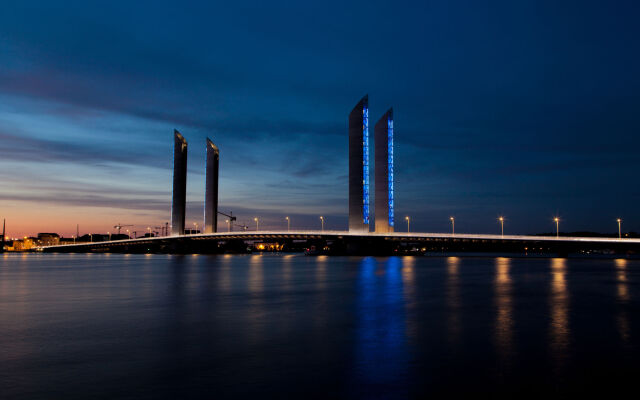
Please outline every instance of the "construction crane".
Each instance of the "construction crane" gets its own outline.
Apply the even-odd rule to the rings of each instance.
[[[220,214],[229,218],[229,221],[233,222],[234,221],[237,219],[233,214],[231,211],[230,214],[226,214],[222,212],[218,211],[218,214]]]
[[[234,216],[233,215],[233,211],[228,214],[218,211],[218,214],[222,215],[228,218],[229,228],[230,231],[233,231],[233,226],[234,226],[233,222],[237,220],[238,219]],[[241,223],[239,223],[235,225],[239,227],[245,231],[249,229],[248,225]]]
[[[115,228],[113,229],[117,229],[118,235],[120,235],[120,232],[122,227],[133,226],[132,224],[126,224],[124,225],[119,223],[113,227]]]

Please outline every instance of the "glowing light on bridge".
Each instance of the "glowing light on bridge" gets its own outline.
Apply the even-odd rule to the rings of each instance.
[[[393,155],[393,120],[391,115],[389,115],[388,120],[388,129],[387,127],[388,135],[388,201],[389,213],[388,218],[389,226],[394,227],[394,184]]]
[[[368,106],[366,103],[363,108],[363,220],[364,224],[369,224],[369,143],[368,120]]]
[[[618,227],[619,239],[621,239],[621,224],[622,220],[619,218],[617,219]]]

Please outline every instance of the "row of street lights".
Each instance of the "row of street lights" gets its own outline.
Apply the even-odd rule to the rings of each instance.
[[[497,219],[501,226],[501,236],[504,236],[504,225],[505,217],[501,216]],[[553,221],[555,222],[556,228],[556,237],[559,237],[559,225],[560,217],[554,217]],[[622,219],[618,217],[616,220],[618,225],[618,229],[619,239],[622,239],[621,232],[621,225]],[[452,231],[452,235],[455,235],[455,217],[450,217]],[[405,219],[407,223],[407,232],[410,232],[410,217],[406,215]]]
[[[256,231],[260,230],[259,229],[260,218],[256,217],[253,219],[256,224]],[[285,217],[285,218],[287,222],[287,231],[290,231],[290,223],[291,221],[289,216]],[[323,216],[320,216],[321,224],[321,228],[323,232],[324,230],[324,222],[325,220]],[[228,218],[224,221],[227,223],[228,227],[228,231],[231,231],[231,227],[230,224],[231,222]],[[195,230],[195,232],[198,232],[198,224],[194,222]],[[150,231],[150,228],[146,228],[149,229]]]
[[[450,219],[452,227],[452,235],[455,235],[455,219],[454,217],[450,217]],[[405,216],[405,219],[407,223],[407,233],[411,232],[410,231],[410,218],[409,216]],[[502,220],[502,217],[501,218]]]
[[[497,218],[497,219],[500,224],[501,230],[501,236],[504,236],[504,224],[505,218],[501,216]],[[560,217],[554,217],[553,220],[556,226],[556,237],[559,237],[559,225]],[[451,223],[452,235],[455,235],[455,219],[452,215],[449,219]],[[621,232],[621,225],[622,219],[617,218],[618,230],[619,238],[622,239]],[[410,224],[411,220],[409,216],[404,216],[407,224],[407,233],[411,232],[410,231]],[[287,222],[287,231],[290,232],[290,225],[291,221],[289,215],[284,218]],[[325,219],[322,215],[319,218],[321,222],[321,230],[324,231],[324,227]],[[260,230],[259,229],[259,225],[260,219],[256,216],[254,220],[256,224],[256,231]],[[230,232],[230,221],[226,220],[228,228]],[[198,228],[198,224],[194,223],[196,233]],[[151,228],[148,226],[149,234],[151,234]],[[108,232],[110,240],[111,238],[110,233]]]
[[[285,219],[287,222],[287,231],[290,232],[290,223],[291,221],[289,216],[286,216]],[[322,216],[319,217],[319,218],[321,222],[321,231],[324,231],[324,226],[325,218]],[[260,230],[259,229],[259,218],[255,216],[254,220],[256,223],[256,231]]]

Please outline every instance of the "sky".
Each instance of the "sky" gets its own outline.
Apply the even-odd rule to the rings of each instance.
[[[188,141],[187,226],[203,223],[205,140],[209,136],[220,148],[220,210],[238,215],[238,221],[253,227],[255,217],[261,218],[260,229],[284,229],[289,215],[294,229],[319,229],[322,214],[326,229],[346,229],[348,208],[348,112],[368,93],[370,122],[374,122],[390,107],[394,108],[396,230],[405,231],[404,216],[411,216],[411,231],[449,232],[449,216],[456,217],[456,232],[499,233],[498,216],[505,216],[505,233],[523,234],[554,231],[553,217],[560,216],[560,231],[617,232],[616,218],[623,218],[623,231],[640,231],[640,186],[636,177],[640,166],[640,53],[638,49],[640,3],[632,1],[510,1],[222,2],[22,1],[4,1],[0,7],[0,218],[7,218],[8,236],[34,235],[38,232],[79,233],[112,231],[115,224],[131,224],[138,232],[170,221],[173,129],[178,129]]]

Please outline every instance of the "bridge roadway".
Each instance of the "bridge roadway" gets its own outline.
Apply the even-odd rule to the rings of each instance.
[[[389,253],[400,250],[407,250],[407,246],[434,251],[465,251],[480,252],[484,251],[535,252],[545,253],[602,252],[634,254],[640,254],[640,239],[632,238],[583,237],[514,235],[403,232],[385,233],[354,233],[346,231],[298,231],[245,231],[153,237],[97,242],[90,242],[42,247],[37,250],[48,252],[120,252],[145,253],[149,252],[174,253],[211,253],[231,251],[247,251],[238,243],[274,243],[287,244],[287,250],[293,250],[313,246],[320,248],[328,248],[337,254],[366,254]],[[226,245],[230,243],[236,243],[234,249]]]

